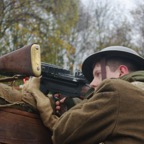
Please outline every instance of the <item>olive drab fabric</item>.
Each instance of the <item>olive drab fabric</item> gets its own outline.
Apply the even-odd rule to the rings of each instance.
[[[56,144],[98,144],[102,142],[105,144],[140,144],[144,143],[144,91],[139,86],[138,82],[143,82],[144,78],[144,71],[139,71],[141,72],[132,73],[125,76],[120,79],[107,79],[103,81],[95,92],[93,96],[87,99],[87,103],[83,102],[79,103],[61,116],[59,120],[55,125],[53,129],[53,143]],[[132,84],[137,80],[137,84]]]
[[[50,99],[43,94],[39,89],[40,82],[40,78],[33,77],[32,79],[28,81],[28,83],[24,86],[23,91],[28,92],[35,101],[36,107],[39,111],[41,118],[45,126],[49,128],[51,130],[53,130],[53,127],[59,118],[55,115],[54,116],[54,111],[52,107]],[[28,102],[29,100],[29,96],[26,94],[24,94],[22,99],[24,100],[22,101]]]

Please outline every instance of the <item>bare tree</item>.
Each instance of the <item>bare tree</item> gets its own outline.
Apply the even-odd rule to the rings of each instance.
[[[138,5],[136,9],[132,11],[131,12],[133,16],[133,34],[134,44],[133,42],[134,47],[137,51],[137,52],[143,56],[144,56],[144,4],[139,4],[141,5]]]
[[[126,46],[131,45],[131,34],[130,36],[131,28],[130,24],[127,20],[122,14],[122,9],[120,9],[119,5],[115,5],[109,0],[102,0],[104,1],[98,0],[93,0],[89,1],[89,5],[86,7],[82,5],[79,9],[79,16],[80,16],[78,25],[77,26],[74,31],[73,36],[75,36],[75,38],[70,41],[71,45],[76,48],[75,55],[74,53],[73,58],[75,61],[73,60],[73,65],[80,70],[81,64],[86,57],[96,51],[100,50],[105,47],[112,45],[121,45]]]

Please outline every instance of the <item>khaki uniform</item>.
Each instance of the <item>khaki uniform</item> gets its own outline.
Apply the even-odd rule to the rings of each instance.
[[[92,97],[78,104],[62,115],[58,121],[55,125],[53,129],[53,143],[56,144],[97,144],[103,142],[106,144],[144,144],[144,89],[143,91],[144,72],[136,72],[138,73],[133,73],[125,76],[120,79],[110,79],[104,80],[95,92]],[[139,85],[139,81],[140,83],[140,88]]]

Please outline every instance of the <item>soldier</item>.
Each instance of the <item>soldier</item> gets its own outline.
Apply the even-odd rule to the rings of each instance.
[[[39,111],[44,124],[48,127],[53,131],[53,135],[52,139],[54,144],[97,144],[103,142],[106,144],[112,143],[117,144],[139,144],[144,142],[144,135],[143,137],[144,129],[144,89],[143,91],[144,85],[144,71],[142,71],[144,68],[144,59],[140,56],[133,50],[126,47],[118,46],[111,46],[104,49],[88,57],[84,62],[82,66],[82,71],[85,76],[90,83],[90,86],[95,89],[92,95],[78,104],[73,107],[62,115],[63,116],[58,117],[54,115],[49,98],[44,96],[42,92],[40,92],[39,87],[39,79],[34,78],[29,81],[24,87],[24,91],[31,93],[31,95],[36,101],[36,106]],[[27,102],[27,95],[22,99]]]

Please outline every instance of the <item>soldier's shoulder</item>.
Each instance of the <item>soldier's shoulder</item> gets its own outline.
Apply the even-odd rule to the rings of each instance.
[[[101,85],[104,85],[106,87],[121,88],[123,88],[129,86],[127,87],[131,87],[131,83],[121,79],[117,78],[113,78],[111,79],[105,79],[102,83]]]

